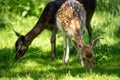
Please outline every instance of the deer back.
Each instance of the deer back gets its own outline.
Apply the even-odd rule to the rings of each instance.
[[[62,31],[66,32],[70,35],[74,35],[72,36],[79,34],[79,32],[82,33],[85,25],[86,14],[84,9],[82,5],[82,4],[75,0],[69,0],[64,3],[63,4],[58,11],[57,14],[56,19],[57,17],[57,24],[60,29],[62,29]]]

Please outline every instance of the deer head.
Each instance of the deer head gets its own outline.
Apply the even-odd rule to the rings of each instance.
[[[94,40],[88,45],[82,45],[78,43],[75,41],[73,41],[75,48],[77,48],[79,53],[79,58],[81,61],[82,67],[85,67],[91,70],[93,69],[93,60],[95,56],[93,51],[92,48],[92,47],[96,45],[96,44],[99,40],[101,38],[98,38]]]
[[[14,31],[18,38],[15,45],[16,51],[15,59],[17,60],[21,58],[25,53],[29,46],[28,42],[25,40],[25,36],[24,36],[20,34],[15,31]]]

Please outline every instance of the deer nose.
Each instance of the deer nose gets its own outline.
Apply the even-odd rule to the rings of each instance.
[[[23,55],[23,51],[19,50],[16,52],[15,59],[16,60],[20,59]]]

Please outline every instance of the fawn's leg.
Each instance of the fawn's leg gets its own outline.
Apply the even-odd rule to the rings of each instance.
[[[80,51],[78,49],[77,54],[77,56],[81,63],[82,67],[84,67],[83,58]]]
[[[63,64],[67,64],[69,60],[70,47],[71,39],[70,37],[64,34],[63,33],[64,46],[64,53],[63,60]]]

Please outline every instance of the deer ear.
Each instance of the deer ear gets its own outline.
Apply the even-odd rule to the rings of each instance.
[[[91,42],[90,45],[92,47],[96,45],[97,43],[101,38],[97,38]]]
[[[77,42],[73,40],[72,41],[73,43],[75,48],[78,49],[82,48],[81,47],[81,45],[79,44],[77,44]]]
[[[19,37],[22,35],[20,34],[14,30],[13,30],[18,38]]]

